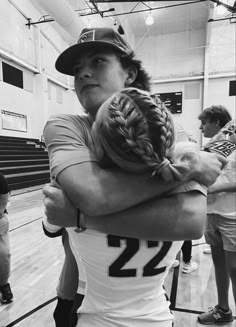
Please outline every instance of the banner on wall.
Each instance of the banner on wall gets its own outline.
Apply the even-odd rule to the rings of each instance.
[[[1,110],[2,128],[2,129],[18,131],[25,132],[27,132],[27,116],[22,114],[12,112],[4,110]]]

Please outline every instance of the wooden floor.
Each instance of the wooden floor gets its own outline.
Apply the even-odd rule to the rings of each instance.
[[[22,190],[12,195],[9,209],[10,231],[10,236],[12,256],[12,271],[10,279],[12,290],[14,294],[14,300],[11,304],[5,305],[0,305],[0,327],[9,327],[13,326],[22,327],[55,327],[52,316],[55,305],[56,287],[64,255],[60,239],[49,239],[43,234],[41,226],[42,208],[42,194],[39,186],[32,189]],[[181,273],[181,266],[172,270],[169,274],[166,283],[166,287],[172,303],[172,308],[175,318],[175,327],[199,327],[204,325],[197,323],[197,317],[199,313],[207,309],[217,303],[214,276],[214,272],[211,255],[207,254],[203,254],[204,243],[204,239],[194,242],[193,251],[193,260],[199,263],[199,269],[191,274],[187,275]],[[230,291],[230,302],[234,317],[234,322],[227,324],[222,324],[219,326],[225,326],[236,327],[235,310],[232,293]]]

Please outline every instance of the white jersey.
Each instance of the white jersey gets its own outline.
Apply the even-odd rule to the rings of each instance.
[[[172,316],[169,309],[170,304],[166,296],[163,286],[166,275],[183,243],[182,241],[176,242],[166,242],[148,241],[105,234],[89,230],[87,230],[74,237],[76,237],[77,248],[86,272],[86,288],[85,297],[81,306],[77,312],[81,314],[78,326],[84,327],[97,326],[101,327],[116,326],[134,327],[159,326],[164,326],[163,322],[169,323],[165,326],[171,326]]]
[[[169,309],[170,302],[168,300],[164,288],[164,281],[172,264],[181,248],[183,241],[168,242],[158,241],[149,241],[106,234],[89,230],[87,230],[74,237],[81,260],[85,269],[86,277],[86,282],[85,297],[81,306],[77,312],[80,313],[78,327],[117,327],[159,327],[172,326],[173,317]],[[184,192],[194,190],[199,191],[206,195],[206,190],[193,180],[175,189],[174,193]]]
[[[69,237],[69,241],[70,247],[76,261],[78,268],[79,273],[79,277],[77,293],[80,294],[85,295],[86,281],[86,276],[84,266],[83,266],[79,252],[77,241],[78,239],[78,234],[73,227],[69,227],[65,229],[67,230]]]

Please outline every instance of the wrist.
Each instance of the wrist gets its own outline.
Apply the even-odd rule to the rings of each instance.
[[[84,214],[81,213],[79,208],[77,208],[76,215],[77,215],[76,218],[77,223],[76,226],[77,224],[77,229],[75,231],[78,233],[82,232],[86,230],[85,223],[85,218]]]
[[[216,193],[217,193],[217,190],[213,187],[209,186],[208,188],[208,192],[209,194]]]

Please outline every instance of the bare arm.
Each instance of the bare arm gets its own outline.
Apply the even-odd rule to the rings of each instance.
[[[85,225],[88,229],[92,229],[109,234],[112,234],[151,240],[168,240],[172,241],[177,240],[198,239],[202,236],[206,217],[206,197],[199,192],[195,191],[187,193],[181,193],[173,196],[150,201],[120,213],[98,217],[85,217]]]
[[[143,239],[166,240],[178,240],[199,238],[202,234],[206,215],[206,197],[196,190],[191,192],[175,194],[169,197],[156,199],[115,214],[96,217],[85,216],[86,227],[101,232],[131,237],[138,237]],[[49,185],[42,190],[45,196],[44,202],[45,206],[45,212],[48,218],[49,222],[66,227],[76,227],[77,223],[76,214],[76,209],[67,196],[64,191]]]
[[[125,173],[118,169],[115,170],[101,169],[96,162],[87,162],[71,166],[65,169],[58,175],[57,179],[62,189],[66,192],[73,203],[77,207],[88,216],[97,216],[104,215],[124,210],[153,198],[159,196],[163,195],[187,181],[193,179],[208,185],[212,184],[220,174],[220,170],[224,161],[224,157],[218,157],[214,154],[204,152],[200,151],[192,156],[184,156],[183,159],[186,163],[186,170],[183,175],[184,177],[181,181],[175,182],[170,182],[166,183],[157,176],[152,177],[148,174],[144,175]]]
[[[137,204],[163,194],[182,184],[184,181],[173,182],[169,183],[163,182],[160,178],[151,176],[151,174],[142,175],[138,174],[128,174],[119,170],[107,170],[101,169],[95,162],[87,162],[69,167],[61,172],[58,176],[57,180],[61,187],[68,195],[74,205],[87,215],[96,216],[104,215],[124,210]]]
[[[96,158],[90,148],[92,148],[92,139],[90,139],[90,133],[84,133],[90,129],[86,127],[86,119],[72,115],[59,115],[49,120],[44,129],[44,135],[48,150],[50,160],[52,177],[67,194],[76,207],[80,208],[84,213],[94,216],[111,213],[123,210],[153,197],[164,193],[179,185],[182,181],[169,184],[166,185],[155,177],[151,178],[151,173],[146,175],[129,174],[118,169],[103,169],[99,166]]]
[[[208,189],[208,193],[214,194],[212,193],[227,192],[236,192],[236,181],[230,183],[224,182],[226,183],[216,183],[209,187]]]
[[[95,157],[85,144],[85,137],[81,130],[83,130],[83,123],[73,115],[63,115],[53,119],[46,125],[44,133],[45,141],[47,145],[52,169],[52,174],[56,179],[60,186],[68,195],[75,207],[79,208],[86,214],[92,216],[96,216],[108,214],[121,211],[165,193],[181,184],[181,183],[190,179],[194,179],[207,185],[212,184],[220,173],[221,163],[214,154],[210,154],[202,153],[192,157],[188,162],[186,169],[184,173],[185,179],[182,178],[180,182],[165,183],[156,177],[151,178],[150,175],[138,175],[127,173],[117,170],[102,169],[98,164]],[[89,144],[89,135],[87,135],[88,142]]]

